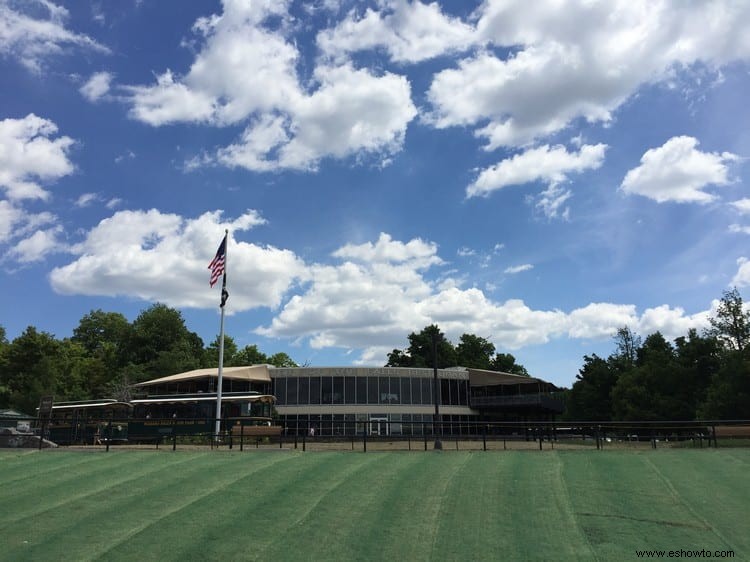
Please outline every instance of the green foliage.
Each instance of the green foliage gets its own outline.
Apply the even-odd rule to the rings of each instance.
[[[495,346],[485,338],[471,334],[466,333],[461,336],[458,345],[454,347],[441,331],[437,325],[429,325],[417,334],[413,332],[408,336],[409,346],[406,350],[393,349],[388,355],[387,367],[419,367],[424,368],[433,366],[433,339],[434,337],[437,354],[438,368],[447,368],[457,366],[479,369],[493,370],[528,376],[526,369],[521,365],[516,363],[515,357],[510,354],[499,353],[495,355]]]
[[[31,326],[12,342],[7,341],[4,328],[0,325],[0,407],[17,409],[26,413],[34,413],[40,396],[50,394],[58,401],[106,397],[129,401],[133,383],[198,368],[218,366],[219,337],[206,348],[198,335],[188,330],[180,312],[162,304],[156,304],[142,311],[131,325],[122,314],[94,310],[81,319],[71,338],[60,340]],[[253,345],[238,351],[233,338],[225,334],[224,351],[225,366],[271,364],[280,367],[297,367],[296,363],[284,352],[268,356]]]
[[[565,418],[587,420],[680,420],[703,419],[750,419],[750,358],[747,351],[750,338],[750,318],[737,289],[724,292],[715,316],[710,319],[711,328],[701,335],[693,328],[686,335],[676,338],[673,346],[658,331],[642,340],[627,328],[620,328],[615,337],[616,351],[607,359],[584,357],[584,365],[568,396]]]
[[[707,332],[719,340],[726,349],[743,352],[747,347],[750,340],[750,311],[744,310],[743,300],[737,289],[733,288],[732,290],[724,292],[719,304],[715,317],[710,318],[711,329]]]

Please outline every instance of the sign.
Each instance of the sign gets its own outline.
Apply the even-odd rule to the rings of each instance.
[[[46,419],[50,417],[52,411],[53,401],[53,396],[41,396],[38,411],[39,418]]]

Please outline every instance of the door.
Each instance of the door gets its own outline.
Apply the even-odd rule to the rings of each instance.
[[[388,429],[387,417],[380,417],[378,418],[370,418],[370,435],[387,436],[389,432]]]

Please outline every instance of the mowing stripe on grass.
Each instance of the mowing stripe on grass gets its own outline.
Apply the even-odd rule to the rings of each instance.
[[[750,536],[746,516],[750,493],[747,467],[750,450],[691,450],[523,452],[434,452],[322,453],[209,451],[85,453],[71,451],[19,456],[0,464],[0,559],[117,560],[163,561],[204,559],[241,560],[462,560],[489,559],[518,560],[635,560],[635,550],[734,550],[736,559],[750,559]],[[18,473],[36,472],[38,487],[18,477]]]

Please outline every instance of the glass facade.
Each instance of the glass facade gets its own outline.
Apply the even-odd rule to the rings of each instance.
[[[299,377],[279,377],[274,379],[273,392],[279,406],[306,405],[433,405],[433,380],[429,378],[386,376],[303,376]],[[439,379],[439,396],[441,405],[468,406],[468,380],[454,379]]]

